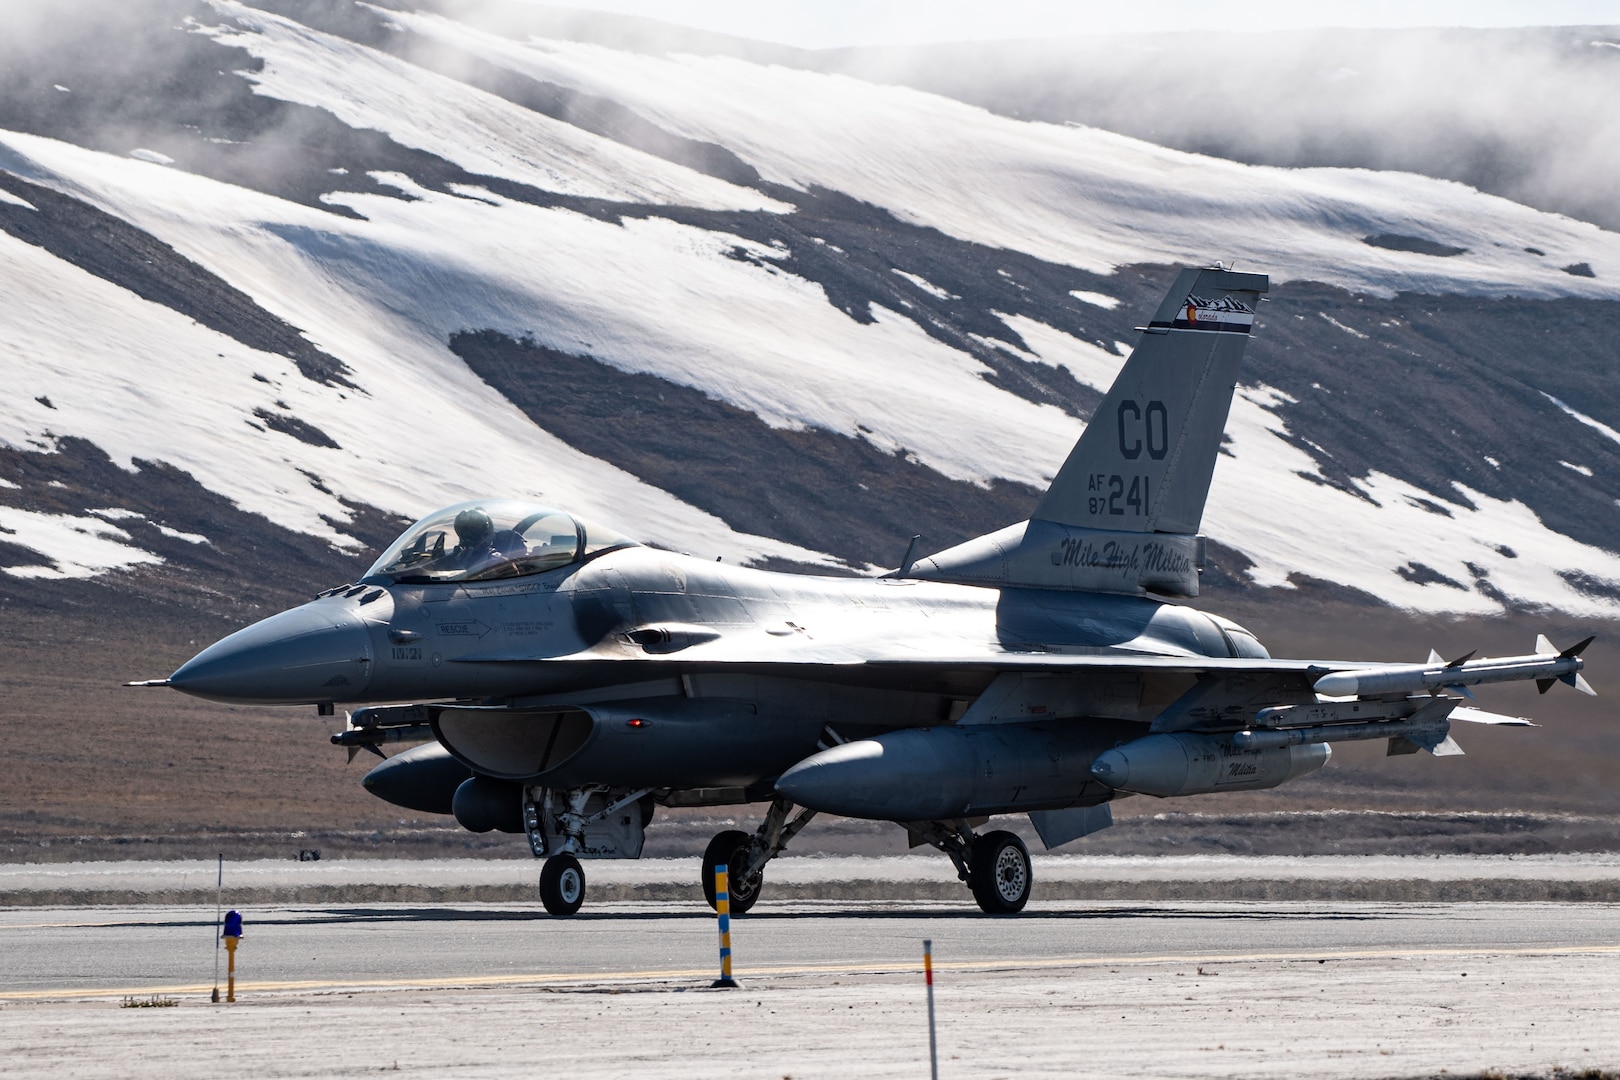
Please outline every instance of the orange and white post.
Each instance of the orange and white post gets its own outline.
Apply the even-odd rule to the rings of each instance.
[[[923,943],[924,951],[924,969],[927,995],[931,1073],[931,1080],[938,1080],[938,1064],[935,1019],[934,981],[932,963],[932,941],[926,938]]]

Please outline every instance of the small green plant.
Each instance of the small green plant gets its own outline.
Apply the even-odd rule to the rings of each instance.
[[[159,1008],[174,1007],[178,1005],[178,999],[154,994],[146,998],[141,998],[133,996],[126,996],[121,1000],[120,1008]]]

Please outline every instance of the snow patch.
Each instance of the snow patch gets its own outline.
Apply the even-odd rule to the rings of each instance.
[[[1120,302],[1117,298],[1101,293],[1082,290],[1070,290],[1069,295],[1085,303],[1112,311],[1117,308]]]
[[[1586,466],[1572,463],[1568,461],[1560,459],[1558,464],[1589,478],[1594,475],[1593,470]]]
[[[997,312],[997,316],[1026,343],[1030,351],[1027,355],[1051,366],[1067,370],[1078,382],[1105,394],[1121,369],[1130,350],[1127,345],[1119,356],[1091,342],[1081,340],[1029,317]]]
[[[246,74],[259,94],[328,110],[352,128],[380,130],[400,144],[438,156],[471,172],[511,180],[547,191],[612,200],[728,210],[788,210],[792,208],[757,193],[620,144],[366,46],[310,29],[292,20],[229,0],[213,0],[213,7],[242,28],[226,25],[198,30],[225,45],[242,48],[265,62],[262,70]]]
[[[1576,541],[1547,527],[1530,509],[1516,500],[1499,500],[1457,483],[1452,486],[1461,498],[1445,504],[1446,516],[1424,509],[1434,496],[1406,482],[1376,471],[1354,482],[1354,492],[1326,483],[1311,456],[1289,439],[1286,423],[1273,411],[1288,398],[1271,387],[1239,387],[1226,429],[1236,461],[1216,469],[1204,521],[1205,533],[1255,562],[1248,575],[1257,585],[1288,588],[1295,573],[1359,589],[1401,607],[1434,612],[1493,614],[1502,611],[1500,596],[1521,607],[1540,607],[1594,617],[1613,617],[1614,603],[1579,592],[1558,570],[1576,566],[1589,577],[1620,581],[1620,555]],[[1397,572],[1417,562],[1452,580],[1472,584],[1468,591],[1411,581]],[[1504,552],[1536,552],[1536,558],[1512,557]],[[1348,545],[1334,542],[1338,537],[1352,538]]]
[[[164,166],[174,165],[174,159],[160,152],[144,148],[137,148],[129,151],[129,156],[134,159]]]
[[[961,297],[936,286],[920,276],[895,268],[890,272],[905,279],[926,293],[942,300],[957,300]]]
[[[1544,397],[1567,415],[1584,425],[1590,427],[1614,442],[1620,443],[1620,432],[1599,421],[1576,410],[1561,400],[1545,392],[1541,392]]]
[[[132,546],[130,534],[99,518],[48,514],[0,506],[0,541],[38,552],[53,560],[52,566],[28,565],[0,568],[4,573],[17,578],[42,579],[86,578],[111,570],[142,564],[163,563],[161,557]]]
[[[37,208],[27,201],[11,193],[3,188],[0,188],[0,204],[18,206],[30,210],[35,210],[37,213]]]
[[[1318,312],[1319,316],[1331,325],[1361,340],[1367,340],[1369,335],[1353,328],[1337,320],[1324,312]]]
[[[139,512],[122,508],[99,508],[88,510],[89,514],[109,521],[128,520],[138,520],[147,522],[162,535],[194,544],[210,543],[208,537],[200,534],[184,532],[151,520],[145,515]]]
[[[1185,153],[1093,128],[1021,121],[913,89],[717,56],[634,53],[570,40],[509,40],[432,14],[390,13],[406,30],[462,48],[532,78],[611,98],[677,135],[725,146],[771,181],[802,191],[818,185],[886,210],[898,219],[967,240],[1101,273],[1132,263],[1207,265],[1213,252],[1268,271],[1275,280],[1315,280],[1388,297],[1402,291],[1495,295],[1620,297],[1620,234],[1481,193],[1461,184],[1402,173],[1333,168],[1289,169],[1255,166]],[[1589,250],[1596,279],[1579,279],[1497,243],[1503,235],[1544,250]],[[1467,252],[1449,260],[1367,246],[1363,236],[1421,233]],[[1197,197],[1165,197],[1169,190]]]
[[[663,291],[675,304],[688,293],[706,298],[692,324],[728,307],[727,282],[748,275],[775,282],[723,253],[742,242],[667,223],[619,226],[521,204],[501,208],[428,191],[420,204],[375,195],[360,198],[370,221],[356,221],[199,177],[26,135],[0,133],[0,158],[9,170],[88,201],[152,233],[305,331],[310,340],[349,365],[360,391],[304,380],[288,358],[256,351],[0,232],[0,292],[7,296],[7,317],[0,321],[0,354],[7,356],[8,394],[0,398],[0,443],[49,452],[56,437],[84,437],[128,470],[136,457],[168,463],[249,513],[348,550],[360,544],[340,528],[353,517],[342,499],[409,518],[485,492],[537,499],[674,548],[746,563],[773,558],[833,566],[830,556],[767,538],[749,536],[545,432],[469,371],[445,346],[451,333],[492,326],[518,335],[547,324],[561,303],[578,305],[561,346],[579,352],[621,323],[618,308],[643,310],[621,347],[632,354],[657,339],[674,357],[685,345],[659,328],[664,312],[643,303]],[[307,424],[343,435],[341,451],[249,425],[256,409],[277,409],[279,400]],[[734,324],[713,330],[729,355],[750,349],[749,337]],[[829,307],[817,289],[813,302],[847,327],[863,329]],[[48,392],[59,407],[42,415],[31,399]],[[602,236],[621,238],[615,258],[604,261]],[[73,395],[63,395],[65,357],[71,357]],[[551,295],[537,283],[560,278],[564,295]],[[783,320],[780,295],[769,310]]]

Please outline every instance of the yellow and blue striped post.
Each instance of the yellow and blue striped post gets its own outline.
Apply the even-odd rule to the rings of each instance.
[[[721,863],[715,867],[715,893],[718,922],[721,977],[711,984],[711,988],[740,988],[732,973],[732,954],[730,937],[729,882],[727,865]]]

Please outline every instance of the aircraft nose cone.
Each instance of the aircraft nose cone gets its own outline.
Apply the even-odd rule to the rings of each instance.
[[[169,679],[167,685],[186,693],[216,701],[249,704],[305,704],[353,700],[362,694],[370,681],[373,649],[365,626],[350,608],[338,602],[317,601],[262,620],[219,641],[182,665]]]

